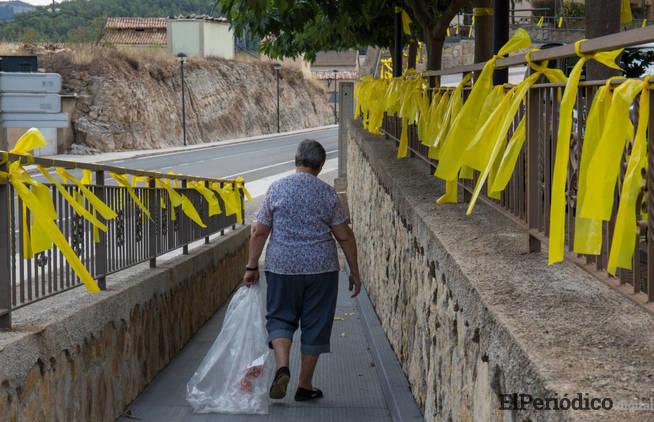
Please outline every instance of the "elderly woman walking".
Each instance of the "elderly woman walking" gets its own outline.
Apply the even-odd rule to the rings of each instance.
[[[305,140],[299,144],[295,157],[296,173],[277,181],[270,186],[252,229],[248,264],[244,278],[247,286],[259,281],[258,262],[268,237],[270,241],[266,250],[265,269],[267,284],[267,327],[269,344],[274,350],[277,371],[270,389],[270,398],[278,399],[284,398],[290,378],[289,355],[294,331],[301,325],[301,367],[295,400],[303,401],[321,398],[324,394],[312,385],[313,374],[320,354],[330,352],[330,339],[337,298],[339,266],[335,240],[341,245],[350,270],[349,289],[354,297],[360,293],[361,284],[358,267],[356,242],[335,190],[317,177],[325,163],[326,153],[321,144],[314,140]]]

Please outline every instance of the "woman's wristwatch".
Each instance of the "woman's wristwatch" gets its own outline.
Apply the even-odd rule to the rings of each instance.
[[[246,271],[258,271],[258,267],[247,267],[246,265]]]

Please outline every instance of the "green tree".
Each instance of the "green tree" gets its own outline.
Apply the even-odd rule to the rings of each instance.
[[[289,56],[294,57],[302,54],[311,61],[319,50],[338,50],[371,46],[396,48],[392,45],[393,35],[393,20],[396,6],[403,7],[412,17],[418,30],[416,35],[428,45],[428,69],[439,69],[446,32],[449,23],[463,5],[463,0],[436,1],[414,0],[393,1],[385,0],[217,0],[217,4],[226,15],[239,35],[247,30],[264,39],[262,46],[263,52],[273,57]]]

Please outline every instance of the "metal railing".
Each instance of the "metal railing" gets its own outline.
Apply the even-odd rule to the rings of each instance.
[[[637,211],[639,234],[634,246],[632,270],[619,269],[615,278],[606,273],[609,252],[617,210],[615,204],[611,219],[603,224],[603,240],[601,252],[598,256],[575,254],[572,249],[577,208],[577,180],[587,114],[595,94],[604,81],[586,81],[579,84],[577,100],[573,110],[573,122],[566,187],[566,258],[575,263],[649,311],[654,313],[654,128],[654,99],[650,94],[650,127],[648,131],[648,166],[646,182],[640,193],[643,205]],[[540,83],[532,86],[525,101],[518,113],[507,139],[511,137],[520,117],[527,115],[527,137],[510,182],[498,200],[480,196],[482,200],[528,230],[529,236],[529,252],[536,252],[547,248],[550,212],[551,185],[554,163],[559,113],[559,93],[564,88],[562,84]],[[654,26],[588,40],[580,50],[585,53],[624,47],[654,41]],[[409,129],[409,155],[429,163],[432,173],[439,162],[428,158],[428,147],[422,144],[414,124]],[[573,45],[558,47],[532,53],[533,60],[559,59],[575,55]],[[436,77],[481,70],[483,62],[451,69],[424,72],[423,76],[429,77],[434,87]],[[381,132],[399,143],[401,128],[401,118],[385,115]],[[526,64],[523,56],[513,56],[497,61],[497,69]],[[469,201],[478,176],[477,172],[472,180],[462,180],[458,183],[463,189],[463,200]],[[626,169],[626,155],[623,155],[619,181],[616,185],[614,204],[618,203],[622,178]]]
[[[239,195],[241,217],[244,221],[244,197],[235,180],[205,178],[183,175],[173,175],[94,164],[87,164],[34,157],[28,160],[36,165],[76,170],[86,169],[92,171],[93,181],[86,187],[118,214],[115,218],[105,221],[98,213],[95,217],[107,226],[106,232],[95,228],[89,221],[77,213],[57,187],[49,183],[43,183],[49,189],[57,215],[56,224],[70,246],[102,289],[106,289],[106,276],[147,261],[154,267],[159,256],[180,248],[188,255],[188,244],[203,239],[208,244],[211,236],[237,224],[237,214],[227,215],[227,208],[220,194],[215,195],[223,212],[209,217],[209,205],[200,192],[187,186],[187,182],[200,182],[206,186],[213,184],[221,189],[230,184]],[[0,290],[0,328],[10,328],[12,311],[80,286],[81,282],[56,245],[31,257],[26,256],[26,244],[29,234],[30,210],[26,208],[10,183],[5,180],[0,182]],[[157,186],[155,179],[176,179],[182,185],[174,191],[186,196],[196,209],[206,228],[202,228],[184,213],[180,207],[173,208],[167,190]],[[127,188],[112,181],[109,172],[147,178],[147,182],[132,188],[135,195],[150,213],[150,219],[129,193]],[[73,184],[62,184],[65,190],[88,210],[92,209],[88,201]],[[26,160],[24,156],[9,154],[9,163],[16,160]],[[8,163],[0,164],[0,171],[6,171]]]

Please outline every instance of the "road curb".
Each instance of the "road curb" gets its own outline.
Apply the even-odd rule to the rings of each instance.
[[[411,392],[409,384],[392,349],[366,291],[363,287],[356,300],[357,308],[364,326],[364,331],[370,346],[370,350],[381,384],[382,391],[392,418],[394,422],[424,421],[424,418]]]

